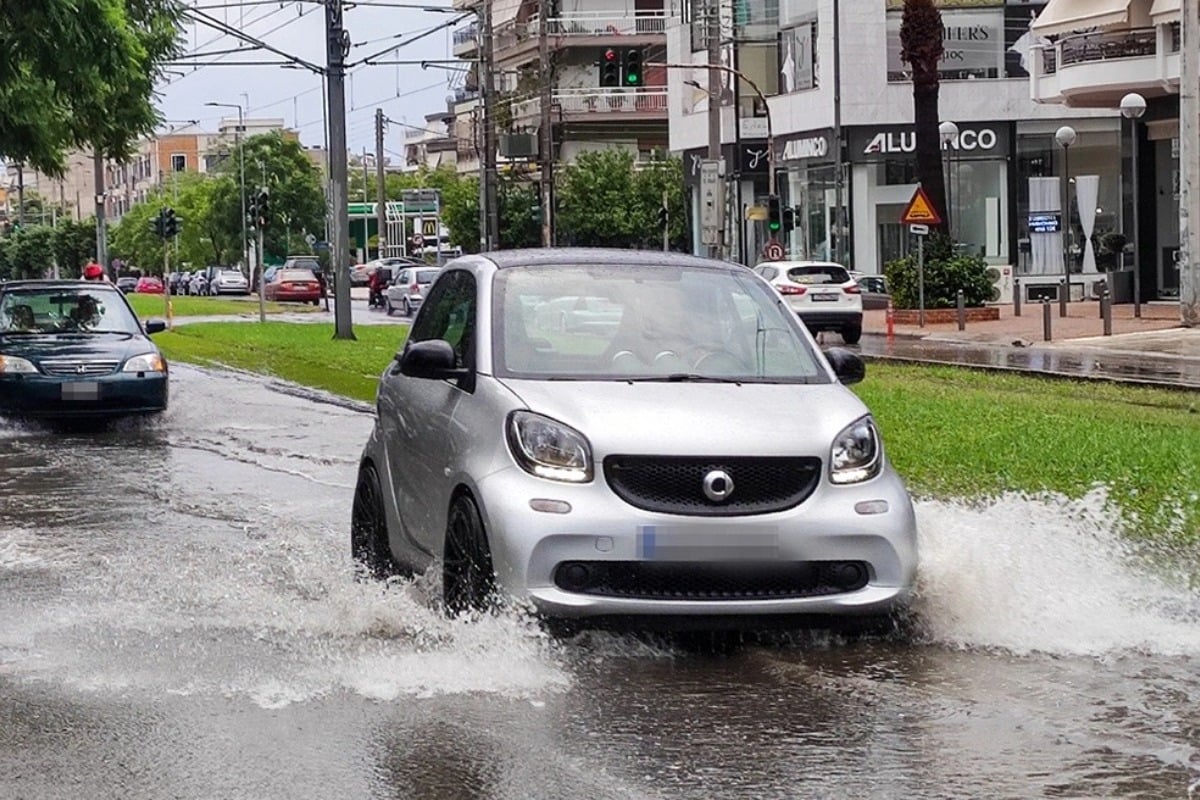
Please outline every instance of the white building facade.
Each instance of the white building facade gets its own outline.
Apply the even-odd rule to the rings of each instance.
[[[756,83],[768,100],[778,192],[784,207],[795,209],[795,227],[780,237],[790,258],[829,258],[871,274],[916,245],[899,218],[916,188],[912,87],[898,53],[902,0],[740,0],[721,8],[722,59]],[[1121,228],[1120,116],[1115,107],[1076,109],[1033,102],[1029,91],[1031,47],[1038,40],[1029,27],[1046,3],[1017,0],[942,0],[944,52],[940,93],[940,119],[954,122],[960,133],[943,145],[952,233],[963,249],[982,256],[998,275],[1023,276],[1029,301],[1054,292],[1068,263],[1076,297],[1091,288],[1081,275],[1101,269],[1073,249],[1069,231],[1042,232],[1042,212],[1062,212],[1066,158],[1053,137],[1059,126],[1070,125],[1078,134],[1069,154],[1070,176],[1097,175],[1093,235]],[[767,111],[745,82],[722,80],[722,149],[727,187],[725,254],[746,264],[757,263],[767,238],[761,211],[768,193]],[[670,150],[684,156],[686,178],[693,187],[694,250],[700,253],[699,166],[707,151],[707,70],[669,70]],[[706,64],[703,0],[689,0],[667,32],[669,61]],[[839,12],[838,61],[835,65],[834,12]]]

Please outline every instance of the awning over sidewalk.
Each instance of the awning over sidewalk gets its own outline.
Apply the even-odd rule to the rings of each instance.
[[[1154,0],[1150,13],[1152,20],[1155,24],[1162,24],[1181,20],[1181,0]]]
[[[1032,25],[1033,33],[1044,36],[1051,36],[1098,27],[1128,23],[1130,0],[1051,0]]]

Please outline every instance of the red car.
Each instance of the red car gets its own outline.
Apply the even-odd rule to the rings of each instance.
[[[317,306],[322,295],[321,285],[317,277],[312,271],[303,269],[280,269],[275,272],[270,281],[265,284],[263,290],[264,299],[271,301],[283,301],[310,302]]]
[[[136,293],[164,294],[164,286],[162,282],[159,278],[150,276],[145,276],[138,279],[135,289]]]

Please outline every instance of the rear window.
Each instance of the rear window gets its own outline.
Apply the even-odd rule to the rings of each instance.
[[[319,270],[319,261],[315,259],[295,259],[288,264],[288,268],[303,269],[307,269],[315,271]]]
[[[839,265],[811,265],[791,268],[787,271],[787,278],[794,283],[809,285],[826,284],[841,284],[849,282],[851,279],[847,270]]]
[[[311,270],[295,269],[287,269],[278,271],[275,277],[280,281],[305,282],[313,282],[317,280],[315,275]]]
[[[431,284],[436,277],[439,271],[437,270],[419,270],[417,273],[417,284]]]

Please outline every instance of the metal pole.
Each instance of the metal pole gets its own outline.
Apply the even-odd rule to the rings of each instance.
[[[265,298],[263,293],[265,284],[264,275],[264,224],[257,225],[257,262],[259,309],[260,322],[265,322]]]
[[[245,155],[241,140],[241,133],[244,126],[244,117],[242,105],[238,104],[238,128],[235,132],[235,146],[239,152],[239,174],[241,209],[241,226],[242,230],[241,247],[241,260],[246,267],[250,275],[254,274],[252,267],[249,263],[248,252],[248,245],[246,203],[245,167]]]
[[[721,157],[721,112],[722,86],[720,74],[714,67],[722,63],[720,49],[720,0],[711,0],[706,5],[706,33],[708,69],[708,98],[707,121],[708,133],[707,158],[712,161],[719,161]],[[718,234],[717,243],[710,245],[708,255],[712,258],[722,258],[724,230]]]
[[[1200,185],[1200,100],[1200,0],[1182,0],[1181,10],[1180,131],[1180,193],[1179,210],[1180,236],[1179,281],[1180,315],[1182,323],[1189,327],[1200,326]]]
[[[24,186],[23,163],[18,163],[18,223],[23,229],[25,222]]]
[[[1014,281],[1013,291],[1014,311],[1014,317],[1021,317],[1021,305],[1020,282],[1020,278],[1015,278]]]
[[[387,247],[386,216],[386,180],[384,160],[384,130],[385,120],[382,108],[377,108],[375,117],[376,129],[376,183],[377,207],[376,211],[377,233],[377,257],[381,259],[388,255],[385,251]]]
[[[662,204],[664,221],[662,239],[663,249],[664,253],[669,251],[669,232],[670,222],[668,200],[668,194],[665,189],[662,194]]]
[[[1042,298],[1043,322],[1043,335],[1044,341],[1051,341],[1052,337],[1052,320],[1049,299],[1044,297]]]
[[[499,213],[496,158],[497,148],[495,124],[494,48],[492,4],[489,0],[480,3],[481,9],[481,39],[482,99],[483,151],[481,155],[481,228],[484,251],[499,250]]]
[[[835,173],[834,180],[835,196],[834,229],[837,246],[836,251],[827,245],[829,256],[836,263],[847,265],[848,261],[843,255],[842,217],[843,195],[843,164],[842,129],[840,49],[840,0],[833,0],[833,23],[832,27],[833,43],[833,94],[834,112],[833,135],[835,151]]]
[[[368,202],[368,193],[369,177],[366,148],[364,147],[362,153],[363,178],[364,182],[363,189],[363,204],[364,202],[363,217],[364,223],[363,230],[364,236],[363,245],[363,264],[370,260],[369,239],[369,220],[370,216],[367,212],[366,206]]]
[[[1135,117],[1131,122],[1131,128],[1133,133],[1132,158],[1133,179],[1132,186],[1132,222],[1133,226],[1134,256],[1133,292],[1134,300],[1134,317],[1140,319],[1141,315],[1140,243],[1139,184],[1138,140],[1139,136],[1138,121]]]
[[[554,160],[552,126],[552,109],[554,80],[552,76],[548,34],[549,15],[551,6],[550,0],[540,0],[538,34],[540,84],[539,123],[539,150],[542,221],[542,247],[553,246],[553,222],[552,193]]]
[[[1067,315],[1067,297],[1069,290],[1069,282],[1068,278],[1064,277],[1061,282],[1058,299],[1059,303],[1059,316],[1065,318]]]
[[[918,314],[918,323],[919,327],[924,327],[925,323],[925,294],[924,265],[924,236],[918,236],[918,291],[919,295]]]
[[[1064,156],[1064,205],[1062,226],[1063,232],[1064,282],[1069,288],[1070,262],[1070,244],[1072,236],[1071,214],[1070,203],[1071,199],[1069,161],[1069,151],[1070,145],[1063,144]],[[1062,316],[1065,316],[1065,307],[1062,311]],[[1065,304],[1065,299],[1061,300]]]
[[[345,92],[345,59],[350,43],[348,34],[343,28],[343,15],[342,0],[326,0],[327,70],[330,151],[328,155],[330,162],[332,235],[331,261],[334,278],[335,302],[335,339],[355,339],[352,326],[348,254],[349,248],[347,195],[347,148]]]
[[[1106,284],[1102,284],[1100,303],[1100,312],[1103,325],[1103,335],[1108,336],[1112,336],[1112,320],[1111,297]]]
[[[96,151],[94,155],[94,173],[96,208],[96,250],[97,260],[108,273],[105,192],[106,185],[104,161],[100,152]]]
[[[163,274],[164,312],[166,316],[168,327],[170,327],[172,322],[170,290],[170,282],[168,278],[169,266],[169,256],[170,248],[167,247],[164,239],[163,246]]]

